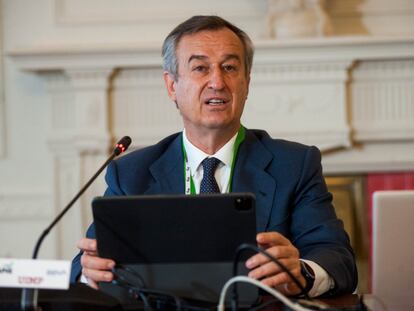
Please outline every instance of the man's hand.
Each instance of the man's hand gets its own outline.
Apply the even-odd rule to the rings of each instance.
[[[245,266],[250,269],[249,277],[260,280],[265,284],[276,289],[286,295],[296,295],[300,293],[300,289],[289,276],[287,273],[282,271],[281,268],[264,255],[259,253],[248,259]],[[298,279],[305,288],[306,282],[301,273],[299,257],[299,251],[291,243],[291,242],[282,235],[276,232],[264,232],[257,235],[256,239],[259,247],[265,250],[270,254],[277,259]]]
[[[113,280],[113,275],[110,271],[115,265],[114,261],[110,259],[100,258],[97,252],[97,243],[95,239],[82,238],[77,242],[77,247],[84,252],[81,257],[82,275],[86,277],[89,286],[93,288],[98,289],[98,282],[104,281],[109,282]]]

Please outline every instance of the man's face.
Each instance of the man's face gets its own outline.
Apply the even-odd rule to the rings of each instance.
[[[244,52],[242,43],[238,37],[227,28],[214,31],[202,31],[195,34],[183,36],[179,42],[176,51],[178,63],[178,76],[175,80],[169,73],[165,72],[164,76],[169,96],[177,105],[181,113],[186,130],[191,131],[215,129],[228,129],[236,132],[240,125],[240,120],[248,92],[249,80],[244,63]]]

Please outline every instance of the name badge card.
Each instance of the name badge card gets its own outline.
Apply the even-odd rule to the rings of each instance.
[[[43,289],[60,289],[64,290],[69,288],[70,270],[71,265],[70,261],[56,260],[40,260],[22,259],[0,258],[0,287],[34,288]]]

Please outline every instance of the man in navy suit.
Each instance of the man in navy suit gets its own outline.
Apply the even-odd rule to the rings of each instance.
[[[162,52],[165,83],[169,97],[176,105],[183,119],[184,131],[170,136],[155,145],[131,153],[111,163],[107,170],[106,179],[108,187],[104,195],[175,194],[197,194],[201,192],[252,192],[256,195],[257,217],[257,243],[282,262],[298,279],[310,296],[329,295],[352,292],[357,285],[357,274],[353,252],[341,221],[337,219],[331,202],[333,197],[327,190],[322,174],[320,151],[316,148],[272,138],[264,131],[246,129],[239,123],[248,94],[253,54],[253,44],[245,32],[217,16],[195,16],[177,26],[165,39]],[[98,257],[93,224],[88,231],[87,236],[77,243],[81,251],[73,261],[72,282],[80,279],[97,289],[97,282],[113,280],[113,275],[110,270],[115,264],[112,260]],[[250,276],[291,296],[300,294],[301,290],[279,267],[260,254],[255,254],[246,262]],[[213,181],[202,176],[212,170]]]

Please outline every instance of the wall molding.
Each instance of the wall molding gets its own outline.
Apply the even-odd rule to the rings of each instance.
[[[117,0],[108,1],[94,0],[85,1],[79,0],[54,0],[54,8],[55,20],[57,25],[70,25],[74,26],[87,24],[92,25],[106,25],[109,23],[113,25],[134,24],[161,22],[178,22],[184,20],[190,16],[204,14],[217,14],[230,19],[241,19],[251,18],[259,19],[263,18],[261,8],[262,5],[252,4],[251,0],[238,0],[235,6],[233,1],[225,0],[211,0],[208,2],[199,2],[196,7],[193,0],[176,0],[173,5],[180,10],[172,10],[170,6],[166,5],[164,0],[153,0],[149,2],[146,0],[124,0],[121,6]]]
[[[399,142],[401,141],[385,142],[376,141],[368,143],[362,144],[357,144],[349,148],[338,151],[328,152],[322,156],[323,169],[325,174],[364,174],[372,172],[414,172],[414,152],[413,143]]]
[[[280,40],[255,40],[255,51],[254,66],[258,65],[307,63],[348,62],[355,60],[368,60],[410,58],[414,55],[414,36],[386,37],[360,36],[356,37],[334,37]],[[160,55],[161,43],[148,42],[144,44],[112,44],[106,45],[94,44],[87,47],[83,46],[48,45],[23,47],[6,50],[6,55],[10,56],[21,70],[34,72],[38,73],[71,69],[79,69],[156,67],[161,68],[162,60]]]
[[[333,37],[329,38],[283,40],[256,40],[256,52],[250,92],[243,123],[250,128],[264,128],[275,137],[290,139],[309,144],[314,144],[324,151],[341,148],[340,154],[356,147],[355,143],[364,143],[376,139],[384,148],[379,154],[384,157],[376,162],[382,165],[376,167],[381,170],[383,161],[388,161],[390,167],[401,169],[388,155],[392,147],[388,142],[402,140],[412,148],[414,137],[403,133],[407,130],[413,132],[408,123],[413,123],[413,116],[406,114],[406,122],[395,122],[387,126],[380,122],[365,122],[364,117],[372,118],[374,110],[358,111],[367,101],[357,96],[358,89],[369,83],[375,91],[371,98],[378,98],[374,93],[384,88],[380,83],[394,81],[399,83],[399,88],[406,83],[411,83],[414,58],[414,37]],[[75,95],[72,105],[83,95],[82,110],[93,97],[85,93],[92,82],[100,93],[105,89],[105,79],[95,78],[94,72],[105,72],[105,68],[118,68],[117,73],[108,82],[110,123],[108,127],[109,135],[118,137],[128,134],[133,137],[135,148],[153,144],[166,135],[181,129],[181,121],[177,111],[166,95],[161,75],[162,71],[158,44],[94,47],[31,48],[8,51],[11,57],[22,70],[45,74],[67,75],[69,81],[58,77],[51,85],[51,95],[59,96],[62,85],[67,82]],[[57,146],[64,146],[65,138],[78,135],[91,141],[87,136],[95,132],[79,132],[79,125],[68,131],[60,131],[52,136]],[[367,167],[364,150],[360,155],[361,162],[355,159],[345,165],[347,169],[353,166],[357,169]],[[388,105],[406,105],[407,101],[397,97],[386,97]],[[341,170],[339,157],[333,157],[339,161],[338,166],[332,165],[332,170]],[[411,162],[403,160],[404,166],[411,169]],[[81,84],[73,84],[73,78]],[[52,102],[61,102],[57,97]]]

